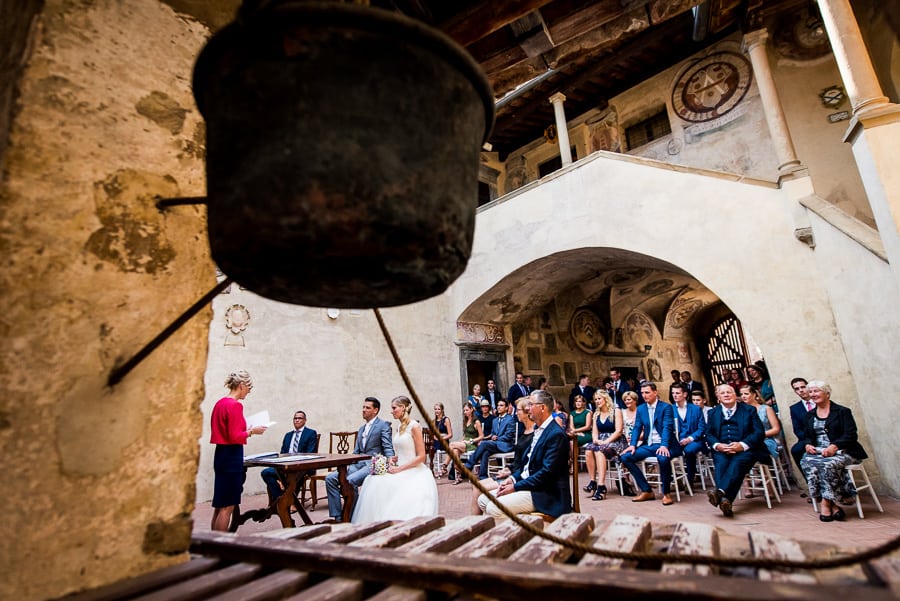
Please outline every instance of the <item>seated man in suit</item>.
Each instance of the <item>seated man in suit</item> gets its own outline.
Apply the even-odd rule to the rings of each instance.
[[[674,502],[669,493],[672,476],[671,457],[680,455],[683,451],[675,435],[674,414],[672,406],[659,400],[656,383],[646,381],[640,388],[645,403],[637,407],[635,421],[630,443],[620,456],[621,462],[629,471],[641,491],[631,502],[641,502],[654,500],[655,496],[640,467],[640,462],[649,457],[657,457],[662,491],[662,505],[670,505]]]
[[[806,379],[801,377],[797,377],[791,380],[791,387],[800,400],[790,406],[789,410],[794,433],[798,440],[790,449],[791,455],[795,463],[799,467],[798,471],[802,476],[804,472],[799,466],[805,452],[804,444],[806,419],[808,413],[815,408],[815,404],[811,399],[807,387],[808,383]]]
[[[697,454],[704,451],[706,447],[705,438],[706,422],[701,408],[689,401],[687,387],[684,383],[673,383],[670,388],[670,394],[676,403],[674,408],[676,433],[679,444],[682,448],[688,481],[692,483],[697,473]]]
[[[730,384],[721,384],[716,387],[716,395],[720,403],[709,412],[706,438],[712,452],[715,469],[715,478],[717,489],[708,491],[708,497],[711,504],[719,508],[725,517],[733,517],[732,505],[746,476],[757,461],[766,461],[769,457],[764,443],[765,437],[764,428],[755,408],[743,403],[738,403],[736,393]]]
[[[593,411],[592,400],[595,389],[589,384],[590,378],[585,374],[581,374],[579,377],[579,384],[572,388],[569,397],[569,407],[570,413],[575,410],[574,400],[576,396],[581,395],[586,401],[590,410]]]
[[[481,442],[467,461],[465,465],[467,469],[472,470],[475,464],[480,464],[478,475],[479,479],[484,479],[488,477],[488,464],[490,455],[494,453],[505,453],[513,451],[517,436],[518,420],[507,412],[507,401],[500,399],[497,404],[497,416],[493,418],[490,437]]]
[[[280,453],[316,453],[318,444],[318,436],[315,430],[306,427],[306,415],[304,411],[298,409],[293,416],[294,429],[284,435]],[[261,476],[267,487],[270,505],[274,504],[285,490],[285,484],[281,479],[276,469],[270,467],[262,470]],[[302,485],[303,479],[311,473],[304,472],[297,484],[298,488]]]
[[[523,467],[512,473],[491,495],[481,495],[477,502],[482,511],[496,519],[505,517],[494,501],[498,500],[515,515],[537,512],[556,517],[571,511],[571,497],[569,489],[569,440],[564,429],[552,418],[554,399],[547,391],[537,390],[530,394],[527,406],[529,416],[536,425],[530,449]]]
[[[390,422],[386,422],[377,417],[380,409],[380,401],[374,397],[367,397],[364,401],[362,409],[362,416],[366,423],[358,431],[353,454],[380,455],[387,457],[393,457],[395,453],[393,448]],[[342,504],[340,486],[339,473],[335,471],[328,474],[325,479],[329,510],[329,516],[336,522],[342,522]],[[364,460],[348,466],[347,473],[348,480],[356,492],[371,471],[371,460]]]

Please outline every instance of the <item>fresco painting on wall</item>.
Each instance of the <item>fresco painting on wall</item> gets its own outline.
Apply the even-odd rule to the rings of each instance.
[[[542,369],[541,357],[541,353],[540,348],[536,347],[527,347],[528,369],[531,371],[538,370]]]
[[[678,352],[679,362],[682,364],[688,364],[692,363],[692,356],[690,350],[690,348],[686,342],[678,342],[677,349],[678,347]]]
[[[655,329],[649,317],[642,312],[634,311],[626,318],[625,324],[625,328],[628,340],[633,347],[641,349],[646,345],[651,345],[653,341]]]
[[[659,363],[656,359],[650,358],[646,360],[646,374],[649,380],[654,382],[658,382],[662,381],[662,372],[661,367]]]
[[[572,362],[564,362],[564,369],[565,379],[566,383],[577,383],[576,363]]]
[[[564,386],[564,381],[562,377],[562,370],[558,364],[549,364],[549,382],[550,386]]]
[[[547,333],[549,334],[544,334],[544,350],[546,355],[553,354],[558,354],[558,349],[556,337],[554,334]]]

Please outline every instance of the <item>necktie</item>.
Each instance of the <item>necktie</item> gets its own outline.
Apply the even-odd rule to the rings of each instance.
[[[730,420],[733,414],[733,409],[725,409],[724,413],[725,419],[726,420]]]
[[[300,431],[295,431],[290,447],[290,453],[297,453],[298,451],[300,435]]]
[[[812,410],[814,406],[814,403],[810,401],[807,401],[806,403],[806,407],[808,412]]]
[[[527,394],[527,392],[524,386],[524,385],[519,384],[520,390],[523,395]]]

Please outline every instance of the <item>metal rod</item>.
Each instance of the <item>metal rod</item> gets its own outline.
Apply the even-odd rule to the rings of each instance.
[[[207,197],[203,196],[198,197],[167,198],[157,198],[156,207],[160,210],[173,206],[186,205],[207,204]]]
[[[230,277],[226,277],[223,281],[219,283],[178,317],[173,322],[132,357],[120,366],[113,369],[108,378],[107,386],[113,386],[117,384],[133,369],[199,311],[202,307],[208,303],[218,294],[234,281]]]

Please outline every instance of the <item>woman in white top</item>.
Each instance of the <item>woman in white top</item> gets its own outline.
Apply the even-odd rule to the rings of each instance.
[[[393,435],[393,444],[396,455],[390,460],[386,474],[371,474],[360,489],[358,500],[351,519],[352,523],[367,523],[386,520],[401,520],[424,516],[434,516],[438,514],[438,492],[432,473],[425,465],[426,454],[421,425],[410,419],[411,401],[404,395],[391,400],[391,415],[400,422],[398,431]]]

